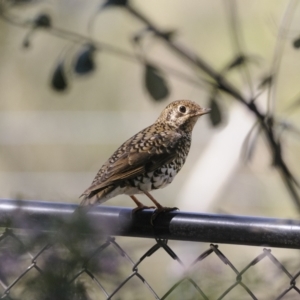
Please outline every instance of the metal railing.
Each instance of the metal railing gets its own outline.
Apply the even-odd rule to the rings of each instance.
[[[250,259],[246,257],[242,267],[236,265],[226,252],[220,250],[223,246],[202,244],[209,243],[244,245],[285,248],[287,252],[291,249],[300,249],[300,221],[292,220],[210,214],[191,213],[176,211],[159,215],[152,226],[150,221],[153,210],[145,210],[132,215],[130,208],[100,206],[94,207],[84,218],[72,214],[78,205],[61,203],[30,201],[0,200],[0,226],[3,232],[0,238],[0,298],[9,299],[185,299],[206,299],[300,299],[300,290],[296,281],[300,275],[300,257],[293,257],[292,261],[282,261],[269,249],[263,248]],[[149,283],[148,274],[139,270],[143,263],[155,254],[160,248],[182,267],[183,272],[178,280],[172,283],[160,282],[165,288],[161,296],[157,291],[157,287]],[[199,251],[192,263],[186,265],[170,244],[170,240],[202,242]],[[143,254],[134,259],[135,253],[127,254],[122,243],[111,236],[123,236],[129,239],[140,237],[152,239],[154,243]],[[212,257],[218,266],[224,265],[229,268],[231,276],[226,275],[225,285],[214,280],[219,270],[203,268],[202,264]],[[252,281],[247,276],[256,265],[267,260],[273,265],[272,271],[263,268],[265,284],[256,272]],[[136,288],[129,288],[127,284],[136,278],[149,292],[142,297],[137,295]],[[120,265],[107,267],[120,258],[131,266],[129,271],[120,271]],[[207,277],[205,281],[195,274],[195,268]],[[275,288],[274,279],[279,276],[283,278]],[[157,265],[152,265],[149,272],[155,273]],[[271,281],[272,289],[266,286]],[[259,281],[258,285],[253,285],[253,281]],[[261,284],[265,285],[265,290],[261,290]],[[236,252],[243,257],[243,251]]]

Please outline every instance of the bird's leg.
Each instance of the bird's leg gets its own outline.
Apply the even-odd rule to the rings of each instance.
[[[150,222],[152,226],[153,224],[153,223],[156,218],[160,213],[172,211],[176,210],[180,210],[176,207],[165,207],[163,206],[155,200],[155,199],[149,192],[145,191],[144,190],[144,194],[154,203],[157,208],[151,217],[151,221]]]
[[[146,191],[144,191],[144,193],[155,205],[157,209],[162,209],[164,208],[161,204],[157,202],[155,198],[148,192]]]
[[[138,200],[135,196],[132,195],[130,196],[133,201],[134,201],[137,206],[137,207],[132,210],[132,214],[133,214],[141,210],[146,209],[152,209],[156,207],[152,206],[146,206]]]

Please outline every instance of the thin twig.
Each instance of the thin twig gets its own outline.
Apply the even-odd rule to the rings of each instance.
[[[277,97],[276,94],[276,89],[278,80],[278,76],[280,69],[283,54],[285,43],[283,39],[284,35],[288,30],[292,21],[292,16],[296,10],[296,6],[298,5],[298,0],[290,0],[283,14],[278,31],[276,42],[274,49],[270,73],[272,76],[272,84],[269,85],[268,92],[268,114],[270,115],[274,114],[274,111]]]
[[[242,45],[241,39],[241,35],[239,31],[240,27],[241,27],[241,23],[238,19],[237,8],[238,2],[234,0],[227,0],[226,2],[228,6],[229,24],[230,26],[233,45],[236,50],[236,55],[242,55],[245,57]],[[254,95],[253,84],[251,79],[251,75],[249,69],[247,65],[247,61],[244,62],[239,70],[241,70],[241,74],[244,78],[244,81],[247,83],[250,93],[252,99]]]

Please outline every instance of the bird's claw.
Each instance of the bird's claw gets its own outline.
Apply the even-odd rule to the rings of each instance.
[[[153,206],[148,206],[142,205],[144,206],[139,206],[133,209],[131,213],[133,214],[131,215],[133,215],[138,212],[145,209],[153,209],[157,207]]]
[[[152,215],[150,220],[150,224],[153,226],[154,226],[154,222],[158,215],[162,213],[171,212],[169,211],[179,210],[179,208],[175,207],[160,207],[156,209]]]

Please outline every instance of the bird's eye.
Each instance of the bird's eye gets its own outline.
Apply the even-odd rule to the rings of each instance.
[[[185,106],[181,105],[182,106],[179,106],[178,110],[180,111],[178,112],[185,113],[186,113],[187,110]]]

